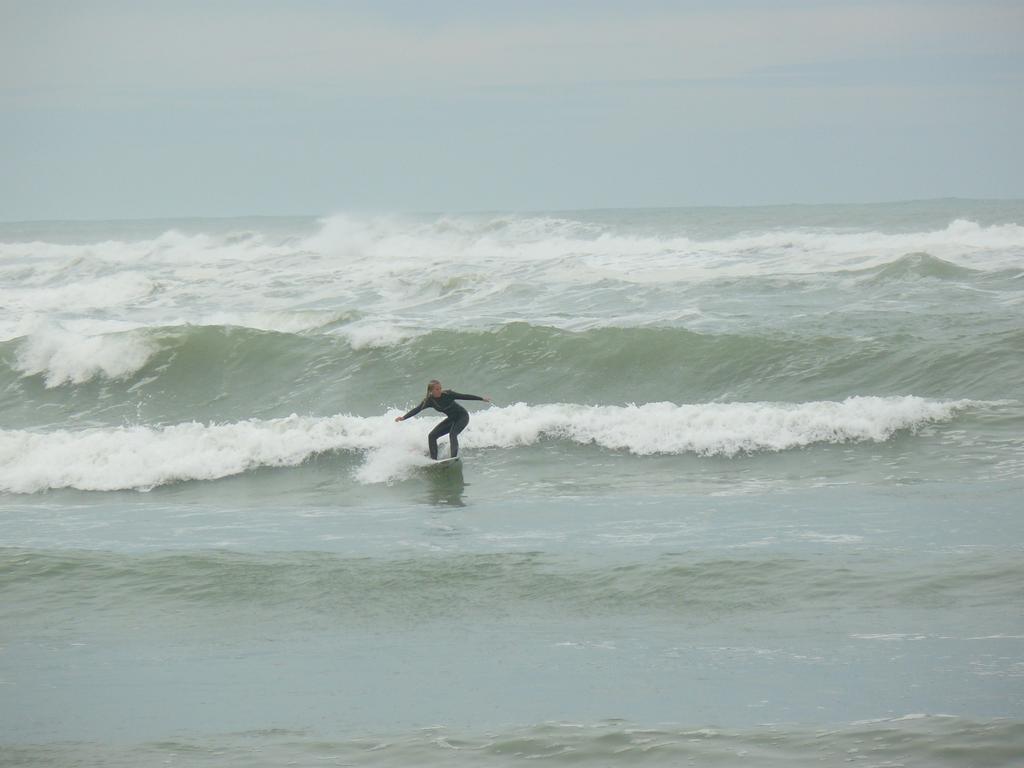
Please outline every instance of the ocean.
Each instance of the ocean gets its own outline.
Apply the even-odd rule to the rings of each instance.
[[[1012,766],[1024,760],[1024,201],[937,201],[868,205],[258,218],[0,223],[0,766],[507,766],[533,760],[545,765]],[[426,434],[443,417],[431,410],[398,424],[435,377],[454,391],[490,396],[494,403],[470,402],[460,468],[439,470],[426,455]]]

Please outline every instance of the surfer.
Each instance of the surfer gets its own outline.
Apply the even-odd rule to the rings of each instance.
[[[427,395],[421,403],[404,415],[394,418],[397,423],[414,416],[426,407],[430,407],[445,414],[446,418],[435,427],[428,435],[428,444],[430,456],[435,461],[438,457],[437,439],[447,433],[449,437],[451,458],[458,456],[458,434],[465,429],[469,421],[469,413],[455,400],[474,400],[492,402],[489,397],[458,393],[451,390],[443,390],[439,380],[431,380],[427,388]]]

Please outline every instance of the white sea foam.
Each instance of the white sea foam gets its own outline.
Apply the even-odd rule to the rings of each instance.
[[[301,419],[295,416],[286,419],[219,424],[186,423],[162,428],[132,427],[39,433],[24,431],[0,431],[0,488],[24,494],[49,488],[71,487],[87,490],[146,489],[183,480],[210,480],[230,476],[261,466],[294,466],[319,451],[357,448],[373,441],[371,420],[340,416],[333,419]]]
[[[147,364],[159,346],[156,340],[147,334],[145,325],[102,318],[74,318],[53,324],[38,316],[22,318],[11,326],[11,337],[20,339],[13,363],[15,369],[26,376],[43,375],[47,387],[51,388],[66,384],[81,384],[96,378],[119,379],[129,377]],[[345,313],[318,311],[293,313],[278,312],[246,313],[219,312],[189,321],[185,318],[170,318],[164,328],[193,326],[232,326],[294,334],[317,330],[345,319]],[[347,340],[352,348],[357,349],[391,346],[420,335],[422,331],[383,321],[358,321],[340,326],[336,332]]]
[[[76,311],[82,312],[136,303],[151,294],[155,288],[153,281],[138,271],[125,271],[86,279],[77,279],[50,285],[39,286],[29,285],[18,288],[8,287],[0,290],[0,303],[6,310],[20,313],[65,310],[72,308]]]
[[[228,321],[266,330],[316,329],[306,312],[360,310],[373,317],[387,317],[392,328],[490,327],[512,320],[573,324],[583,317],[599,318],[606,326],[677,322],[679,311],[693,312],[693,306],[637,304],[636,285],[655,289],[707,280],[785,275],[799,277],[867,269],[892,263],[910,253],[926,253],[955,265],[981,270],[1021,268],[1024,227],[1014,224],[987,226],[959,219],[940,229],[902,234],[793,229],[702,239],[677,233],[641,234],[605,225],[548,217],[443,217],[431,220],[347,215],[326,218],[314,236],[273,237],[256,233],[186,235],[172,230],[152,239],[71,245],[40,242],[0,244],[0,304],[14,317],[33,312],[94,316],[98,310],[116,310],[119,317],[150,326],[205,322],[225,313]],[[389,346],[408,338],[404,333],[381,333],[358,326],[351,333],[355,345]],[[7,333],[12,320],[0,311],[0,332]]]
[[[425,330],[411,328],[392,321],[378,320],[350,323],[340,328],[337,333],[345,338],[353,349],[377,348],[394,346],[423,334]]]
[[[46,432],[0,430],[0,490],[24,493],[67,487],[89,490],[144,489],[185,480],[213,480],[263,466],[295,466],[315,454],[330,451],[351,451],[366,454],[355,476],[362,483],[399,481],[430,461],[423,455],[427,423],[393,423],[397,410],[380,416],[364,417],[344,415],[322,418],[290,418],[209,425],[191,423],[165,427],[132,427]],[[973,404],[969,401],[937,401],[912,397],[855,397],[839,402],[678,405],[663,402],[637,406],[587,406],[574,404],[514,405],[477,411],[459,442],[468,449],[499,448],[533,444],[546,439],[559,439],[637,454],[695,454],[703,456],[732,456],[742,452],[779,451],[823,442],[884,441],[900,430],[911,430],[928,423],[950,419]]]
[[[621,406],[587,406],[567,404],[535,406],[520,404],[479,414],[475,420],[474,442],[480,434],[484,444],[504,447],[535,443],[541,436],[568,439],[581,444],[593,443],[609,449],[627,450],[638,455],[666,454],[733,455],[746,452],[779,451],[821,442],[839,442],[865,440],[885,441],[897,431],[945,419],[971,404],[967,401],[943,402],[914,397],[852,397],[840,402],[816,402],[796,404],[764,403],[720,403],[678,406],[669,402]]]
[[[811,274],[881,266],[908,253],[925,252],[961,265],[982,269],[999,269],[1020,265],[1018,249],[1024,245],[1024,227],[1016,224],[982,226],[972,221],[956,220],[943,229],[911,233],[846,232],[806,229],[781,230],[704,240],[679,235],[647,236],[616,232],[580,222],[543,217],[498,219],[488,224],[444,220],[414,225],[392,217],[372,219],[339,216],[326,219],[320,233],[304,242],[307,250],[345,259],[357,279],[410,274],[431,278],[437,272],[450,275],[468,268],[517,279],[535,277],[560,283],[595,282],[608,279],[630,282],[646,282],[784,274]]]
[[[156,351],[156,345],[141,332],[135,331],[98,335],[85,335],[54,327],[35,331],[24,339],[18,349],[14,367],[25,375],[43,375],[46,387],[51,388],[68,383],[80,384],[97,377],[116,379],[128,376],[142,368]]]

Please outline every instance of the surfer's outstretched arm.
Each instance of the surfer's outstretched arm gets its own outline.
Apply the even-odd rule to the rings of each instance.
[[[480,396],[469,394],[462,394],[449,390],[448,393],[453,399],[464,400],[473,400],[491,402],[491,398],[488,396]]]
[[[419,413],[426,405],[426,399],[414,408],[402,416],[395,417],[395,422],[399,422],[412,417]]]

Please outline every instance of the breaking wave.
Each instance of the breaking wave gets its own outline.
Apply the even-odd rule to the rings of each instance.
[[[218,424],[187,423],[161,427],[144,426],[39,432],[20,430],[0,430],[0,490],[25,494],[59,488],[101,491],[151,488],[183,481],[214,480],[261,467],[295,467],[316,454],[340,451],[365,454],[355,479],[366,484],[399,480],[431,462],[423,453],[423,430],[392,421],[400,410],[373,417],[342,415],[320,418],[292,416],[286,418]],[[619,406],[590,406],[574,404],[513,405],[478,411],[459,442],[471,449],[504,448],[557,440],[635,454],[722,456],[784,451],[816,444],[890,440],[897,432],[914,430],[931,423],[948,421],[964,410],[981,404],[969,400],[939,401],[908,397],[852,397],[840,402],[677,404],[667,402]]]

